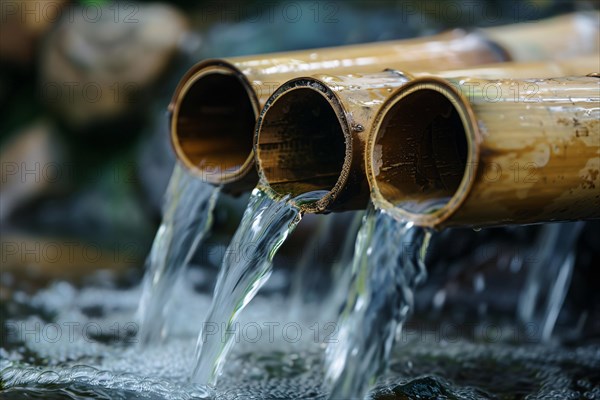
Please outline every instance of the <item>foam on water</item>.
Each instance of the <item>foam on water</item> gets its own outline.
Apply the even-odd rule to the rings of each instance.
[[[80,290],[65,282],[56,283],[32,296],[21,293],[18,297],[21,303],[32,307],[34,314],[18,319],[9,319],[5,325],[6,340],[13,345],[1,351],[0,386],[22,399],[25,389],[49,396],[66,391],[76,398],[83,398],[85,391],[93,393],[95,398],[109,392],[106,398],[232,398],[248,398],[244,395],[265,393],[269,389],[282,394],[285,386],[275,390],[276,383],[256,378],[271,375],[274,381],[281,379],[289,382],[288,394],[301,389],[309,393],[314,391],[319,379],[307,379],[317,368],[306,367],[320,361],[320,343],[313,340],[315,333],[308,328],[317,320],[303,325],[288,319],[288,308],[280,295],[271,295],[267,298],[260,297],[248,307],[237,325],[238,345],[226,368],[227,372],[217,392],[206,386],[191,384],[188,379],[196,361],[193,351],[203,316],[211,303],[210,297],[193,291],[195,275],[190,270],[185,280],[180,280],[174,291],[174,303],[180,306],[175,319],[171,319],[172,335],[162,344],[141,349],[136,346],[137,338],[127,334],[122,328],[130,324],[135,326],[134,317],[140,290],[136,288],[127,290],[88,288]],[[296,325],[305,333],[292,343],[281,332],[286,323]],[[262,337],[257,341],[254,331],[243,330],[248,325],[262,327]],[[52,315],[51,321],[44,319],[42,315]],[[63,330],[60,335],[56,335],[56,328]],[[95,335],[100,332],[105,333],[104,337]],[[85,310],[95,310],[91,315]]]
[[[97,369],[91,366],[81,365],[60,369],[14,366],[10,363],[2,368],[2,383],[5,388],[12,388],[23,387],[31,390],[35,389],[37,394],[55,395],[55,388],[61,386],[72,389],[80,386],[84,388],[94,387],[95,392],[99,389],[107,389],[111,391],[110,398],[152,398],[169,400],[174,399],[204,399],[211,398],[211,391],[207,388],[189,384],[175,383],[164,380],[149,378],[131,373],[113,373],[109,371]],[[17,390],[13,390],[17,394],[24,394]]]
[[[249,303],[271,273],[271,261],[276,251],[301,218],[296,202],[310,201],[316,194],[275,202],[257,189],[225,257],[214,299],[195,292],[194,287],[204,276],[195,270],[187,271],[186,279],[176,279],[186,262],[194,238],[201,237],[208,225],[183,228],[178,256],[171,255],[176,273],[168,268],[156,270],[159,281],[170,286],[156,295],[170,297],[171,307],[159,302],[163,328],[168,325],[170,335],[158,345],[140,347],[135,345],[146,336],[138,334],[138,301],[142,292],[148,293],[148,275],[142,287],[123,290],[93,287],[79,289],[66,282],[57,282],[31,296],[17,290],[1,311],[7,310],[0,353],[0,388],[4,399],[34,398],[181,399],[316,398],[362,398],[371,387],[368,397],[374,399],[406,398],[493,399],[600,399],[600,347],[595,343],[568,347],[453,337],[452,342],[432,335],[411,335],[412,341],[397,343],[401,328],[412,308],[414,286],[425,277],[422,257],[428,241],[428,232],[390,218],[383,212],[369,209],[358,234],[351,268],[340,259],[333,290],[323,298],[328,307],[347,299],[338,324],[330,331],[331,321],[318,319],[331,313],[316,301],[305,302],[303,316],[313,316],[313,321],[299,320],[290,314],[290,301],[279,294],[261,295]],[[567,288],[573,265],[573,245],[578,229],[576,225],[546,226],[541,243],[554,243],[558,248],[547,277],[538,271],[530,276],[539,291],[540,280],[551,282],[547,294],[526,297],[526,309],[535,309],[537,303],[542,304],[543,327],[551,332]],[[194,368],[213,382],[222,368],[222,374],[216,387],[190,382],[190,373]],[[193,350],[199,339],[206,342],[206,368],[201,367]],[[204,321],[215,324],[219,332],[198,337]],[[547,258],[554,254],[552,246],[544,249]],[[260,337],[255,335],[255,328],[262,329]],[[291,337],[298,328],[302,335]],[[326,363],[321,355],[327,348]],[[286,333],[282,327],[294,327]]]
[[[468,340],[456,337],[450,342],[431,335],[414,335],[411,340],[394,349],[389,371],[380,381],[377,388],[371,392],[372,398],[385,398],[393,393],[397,395],[403,394],[408,398],[436,398],[435,396],[427,397],[427,393],[442,391],[437,397],[469,400],[490,399],[561,399],[600,399],[600,347],[595,343],[572,348],[546,344],[526,343],[508,343],[504,341]],[[514,327],[508,326],[500,328],[501,337],[510,337]]]
[[[219,190],[193,176],[182,165],[176,164],[166,193],[163,219],[155,238],[146,265],[146,272],[142,284],[142,293],[138,310],[138,319],[140,323],[139,343],[145,346],[158,343],[168,335],[166,320],[170,310],[170,300],[176,283],[212,223],[212,214]]]
[[[279,328],[271,341],[265,328],[260,342],[249,341],[243,334],[224,364],[222,376],[215,388],[189,383],[189,375],[195,361],[193,350],[204,313],[212,299],[194,291],[195,280],[202,278],[191,270],[174,290],[174,301],[178,306],[170,337],[162,345],[139,349],[134,345],[135,337],[119,336],[121,340],[109,341],[99,337],[86,337],[79,332],[76,340],[69,341],[64,323],[97,324],[104,330],[133,319],[140,291],[136,288],[125,290],[94,288],[79,289],[65,282],[56,283],[32,296],[20,293],[10,303],[25,306],[32,315],[16,315],[11,311],[3,329],[9,340],[3,342],[0,352],[0,386],[3,391],[1,397],[9,399],[35,398],[170,399],[207,398],[223,400],[258,398],[327,398],[328,394],[322,383],[324,379],[321,354],[326,343],[323,339],[315,341],[309,324],[301,326],[304,333],[300,341],[293,343],[284,339]],[[500,341],[492,342],[477,338],[445,337],[441,335],[407,333],[408,341],[399,341],[392,349],[389,369],[375,384],[368,397],[374,399],[409,398],[488,399],[492,398],[515,399],[600,399],[600,346],[593,343],[569,347]],[[289,321],[289,305],[283,297],[259,295],[247,307],[238,320],[241,325],[278,321],[282,326]],[[43,328],[57,323],[63,327],[63,341],[54,342],[52,331]],[[319,316],[321,307],[315,305],[305,313]],[[511,326],[500,338],[513,338]],[[40,325],[21,326],[30,321],[38,321]]]

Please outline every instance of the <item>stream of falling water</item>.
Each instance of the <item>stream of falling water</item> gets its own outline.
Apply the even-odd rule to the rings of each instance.
[[[584,222],[573,222],[569,223],[554,223],[544,225],[534,250],[530,258],[532,262],[518,303],[517,314],[521,323],[529,323],[538,328],[535,333],[542,341],[549,341],[553,331],[569,287],[575,262],[576,242],[583,227]]]
[[[108,287],[104,284],[79,287],[66,281],[57,281],[32,293],[16,288],[8,301],[0,301],[0,322],[3,332],[0,348],[0,397],[7,400],[28,398],[115,399],[154,399],[159,400],[204,399],[219,400],[305,398],[326,399],[329,389],[322,385],[321,350],[325,341],[313,342],[312,333],[295,348],[279,334],[273,343],[265,337],[257,343],[241,341],[229,355],[217,388],[189,383],[190,372],[197,361],[190,350],[196,342],[203,315],[210,304],[210,297],[195,290],[203,278],[196,269],[189,269],[173,294],[177,320],[168,339],[159,346],[148,346],[142,350],[133,345],[137,338],[129,335],[141,288]],[[405,329],[406,336],[398,338],[391,351],[389,367],[367,396],[371,400],[440,398],[462,400],[513,399],[600,399],[598,376],[600,369],[600,350],[594,330],[564,346],[554,342],[542,345],[530,342],[510,324],[500,329],[500,339],[495,342],[469,333],[446,336],[437,326],[429,335],[417,325]],[[405,286],[385,278],[402,279],[420,274],[420,265],[411,273],[404,265],[401,275],[390,269],[376,279],[380,267],[370,258],[391,242],[383,233],[393,234],[392,225],[402,226],[371,210],[359,237],[358,254],[363,255],[354,265],[353,292],[344,291],[343,285],[336,284],[340,297],[350,297],[351,304],[363,306],[347,307],[344,317],[359,322],[355,334],[347,321],[342,326],[345,341],[351,338],[362,353],[354,354],[348,346],[339,369],[345,367],[334,382],[332,398],[358,398],[339,394],[354,389],[342,386],[356,373],[356,386],[366,387],[373,382],[376,369],[382,370],[394,330],[387,319],[391,311],[379,318],[377,300],[382,304],[400,296],[386,289]],[[264,293],[253,300],[240,319],[248,321],[289,321],[289,305],[278,295]],[[420,232],[404,226],[404,236],[395,237],[406,244],[389,253],[412,255],[420,247],[410,243],[410,235],[415,235],[418,243]],[[323,311],[322,304],[314,304],[306,312],[316,316]],[[510,280],[504,288],[514,295],[517,282]],[[6,285],[8,278],[5,274],[0,281]],[[369,320],[365,315],[378,316]]]
[[[326,385],[331,389],[330,398],[338,399],[363,398],[369,388],[374,384],[377,377],[385,370],[396,335],[412,310],[414,288],[425,279],[424,258],[430,236],[429,231],[406,222],[398,222],[383,211],[371,207],[364,216],[363,223],[356,240],[355,252],[352,267],[352,281],[345,306],[338,321],[338,340],[327,347],[325,373]]]
[[[174,168],[165,197],[163,219],[156,235],[146,262],[146,271],[142,284],[142,293],[138,309],[138,317],[140,329],[138,335],[139,343],[143,346],[156,343],[164,339],[168,334],[165,322],[169,313],[169,302],[174,287],[212,222],[212,212],[219,192],[218,188],[208,184],[188,173],[186,169],[177,163]]]
[[[256,187],[252,193],[240,224],[227,250],[218,276],[211,306],[198,338],[196,353],[196,363],[193,373],[193,380],[197,383],[215,385],[226,356],[233,343],[233,335],[229,335],[240,313],[251,300],[270,276],[272,269],[272,260],[275,254],[286,238],[294,229],[302,217],[300,210],[296,205],[320,198],[324,194],[320,192],[311,192],[292,199],[288,197],[278,201],[272,199],[264,192]]]
[[[336,318],[346,298],[346,289],[349,285],[351,277],[351,267],[356,239],[364,215],[364,211],[350,213],[320,215],[320,224],[317,228],[316,232],[308,244],[298,265],[291,283],[290,296],[292,313],[296,319],[310,317],[315,306],[319,306],[321,318]],[[345,230],[344,239],[334,248],[329,248],[336,245],[330,240],[335,236],[339,236],[339,221]],[[328,261],[322,259],[327,250],[336,252],[335,258],[330,261],[331,265],[323,265]],[[323,276],[324,270],[327,276]]]

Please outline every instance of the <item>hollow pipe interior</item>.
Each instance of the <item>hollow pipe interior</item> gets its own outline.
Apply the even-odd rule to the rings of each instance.
[[[172,143],[179,158],[185,165],[208,182],[215,183],[225,183],[236,179],[252,167],[253,160],[252,145],[252,136],[257,112],[252,100],[254,95],[245,79],[220,66],[220,68],[200,69],[176,94],[173,111],[171,129]]]
[[[403,218],[410,219],[424,225],[434,225],[457,207],[462,200],[470,182],[469,167],[477,157],[477,150],[473,144],[475,134],[468,111],[458,94],[443,86],[431,84],[420,84],[402,89],[381,112],[368,145],[367,170],[374,191],[376,203],[383,208],[394,210]]]
[[[320,212],[334,195],[347,174],[349,149],[344,128],[347,123],[339,118],[342,114],[337,108],[330,92],[328,97],[326,88],[303,87],[300,83],[295,83],[299,85],[289,90],[281,89],[281,95],[275,94],[271,103],[267,104],[257,124],[256,141],[255,145],[260,178],[272,191],[275,196],[297,196],[305,193],[319,191],[323,193],[317,205],[304,207],[307,212]]]

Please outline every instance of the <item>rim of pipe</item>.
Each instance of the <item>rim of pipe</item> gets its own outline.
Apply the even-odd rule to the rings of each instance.
[[[347,183],[352,165],[353,142],[344,107],[335,92],[319,79],[310,77],[298,77],[290,80],[281,85],[266,102],[257,120],[254,138],[254,153],[261,187],[273,198],[280,199],[288,195],[293,197],[316,190],[326,192],[314,200],[297,205],[303,213],[321,213],[331,211],[336,200]],[[318,124],[325,121],[325,127],[335,134],[330,138],[333,145],[331,152],[322,153],[316,146],[304,151],[305,161],[323,161],[327,157],[328,165],[336,171],[316,171],[317,175],[301,177],[306,165],[301,165],[292,169],[287,166],[280,168],[281,158],[264,156],[265,150],[261,150],[261,145],[266,145],[284,142],[286,133],[282,131],[275,132],[280,125],[277,120],[284,113],[293,116],[302,116],[310,111],[319,112],[315,119],[304,119],[308,123],[301,125],[292,119],[287,126],[283,125],[282,129],[290,128],[287,133],[295,132],[307,135],[294,138],[300,141],[308,137],[313,138],[314,131],[310,131],[311,123]],[[320,175],[327,176],[321,182],[314,184],[302,183],[311,179],[319,179]],[[267,160],[276,163],[277,168],[273,170],[265,165]],[[312,111],[307,109],[311,100],[317,103]],[[284,174],[283,180],[277,181],[275,174]],[[273,136],[281,142],[267,142]],[[309,187],[314,190],[303,190]],[[297,147],[303,147],[300,142]],[[331,178],[333,172],[336,178]]]
[[[207,182],[215,185],[226,184],[240,180],[252,171],[254,162],[252,141],[255,122],[260,110],[260,104],[257,96],[246,76],[234,65],[222,59],[209,59],[194,65],[179,82],[168,108],[170,118],[169,123],[171,144],[178,159],[195,175]],[[229,140],[228,150],[235,156],[232,165],[220,168],[229,161],[224,157],[210,155],[210,148],[204,156],[197,154],[190,150],[189,143],[202,138],[198,133],[202,127],[202,122],[210,122],[210,103],[205,104],[208,115],[202,116],[200,104],[193,104],[202,93],[212,96],[218,93],[214,89],[220,83],[227,85],[227,93],[220,93],[219,101],[225,110],[216,109],[211,112],[218,114],[231,123],[242,123],[252,127],[246,132],[238,132],[234,129],[214,129],[209,133],[214,137],[205,140],[216,142],[225,138]],[[185,118],[196,118],[193,127],[184,128]],[[233,110],[231,114],[226,113]]]
[[[449,82],[441,78],[433,77],[422,77],[409,82],[395,91],[375,117],[372,130],[369,134],[366,145],[365,168],[371,191],[371,198],[376,206],[383,209],[395,218],[404,221],[408,220],[419,226],[434,228],[439,227],[459,209],[468,196],[474,182],[480,155],[481,136],[474,113],[468,99]],[[445,196],[436,199],[435,192],[431,194],[426,193],[426,187],[432,184],[432,179],[423,178],[421,165],[425,159],[416,147],[416,140],[420,140],[419,145],[423,147],[423,143],[430,136],[433,143],[429,148],[435,144],[441,149],[442,157],[434,159],[428,166],[430,173],[437,174],[439,178],[433,180],[434,186],[442,185]],[[449,166],[456,172],[461,169],[462,177],[455,176],[449,183],[442,182],[440,170]],[[454,135],[452,146],[461,150],[454,152],[452,148],[442,149],[446,143],[438,136],[450,132]],[[453,126],[443,126],[446,130],[438,128],[434,139],[434,121],[437,117],[448,119]],[[386,152],[386,141],[389,147],[395,136],[397,144],[413,144],[405,149],[392,146],[392,152]],[[419,126],[415,126],[415,114],[424,118]],[[405,154],[408,160],[394,159],[397,155]],[[435,106],[446,109],[442,112],[436,112]],[[398,162],[389,164],[389,157]],[[429,156],[433,157],[435,152],[431,150]],[[421,186],[416,182],[421,179]]]

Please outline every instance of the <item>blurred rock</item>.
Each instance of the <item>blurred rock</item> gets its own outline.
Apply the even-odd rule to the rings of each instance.
[[[3,2],[0,10],[0,61],[15,65],[26,66],[32,63],[37,43],[41,36],[49,30],[54,22],[59,19],[68,1],[64,0],[54,0],[50,2],[39,0],[16,0]]]
[[[44,120],[40,120],[17,133],[0,154],[2,161],[1,175],[2,185],[0,192],[0,222],[4,222],[9,215],[18,207],[48,192],[56,193],[64,189],[64,150],[61,143],[52,132],[51,124]]]
[[[175,9],[163,4],[115,3],[97,7],[89,12],[89,6],[75,8],[59,24],[46,41],[41,57],[41,83],[40,92],[44,102],[53,110],[72,128],[83,129],[100,121],[113,120],[135,110],[140,111],[152,98],[152,87],[166,70],[178,50],[179,45],[188,29],[187,18]]]

